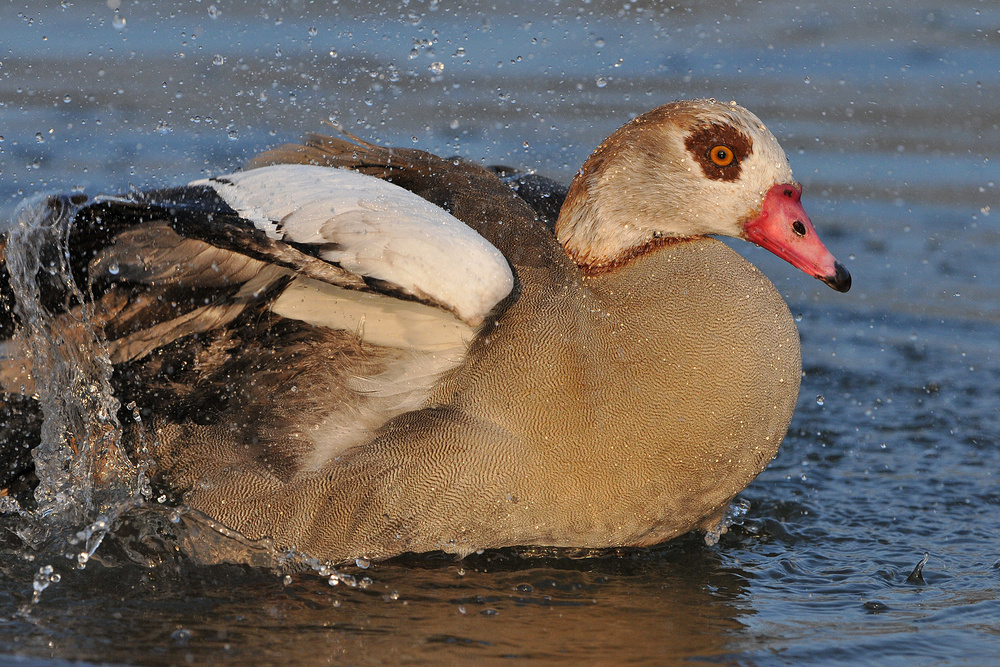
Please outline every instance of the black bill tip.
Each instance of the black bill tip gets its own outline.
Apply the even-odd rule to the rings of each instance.
[[[833,276],[823,277],[820,279],[832,288],[840,292],[844,293],[850,290],[852,283],[851,275],[844,265],[839,262],[835,262],[835,272]]]

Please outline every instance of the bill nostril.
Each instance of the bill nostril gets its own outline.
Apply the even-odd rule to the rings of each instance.
[[[792,225],[793,231],[799,236],[805,236],[807,231],[805,225],[799,220],[795,220]]]

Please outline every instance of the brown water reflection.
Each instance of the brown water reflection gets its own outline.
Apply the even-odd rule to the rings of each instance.
[[[85,572],[71,572],[21,619],[33,627],[23,642],[10,638],[0,644],[4,652],[37,652],[48,641],[53,655],[65,655],[63,642],[71,643],[74,657],[92,661],[163,663],[329,664],[344,661],[355,664],[450,662],[477,659],[530,659],[548,662],[612,662],[627,655],[630,662],[664,663],[675,659],[723,657],[746,625],[740,620],[752,612],[746,603],[745,574],[724,568],[716,554],[693,539],[667,547],[585,559],[526,557],[506,551],[457,561],[447,556],[414,557],[352,571],[357,577],[370,579],[360,587],[334,586],[312,572],[282,576],[236,566],[135,568],[131,566],[108,568],[92,563]],[[102,613],[98,606],[109,599],[119,600],[113,619]],[[65,605],[72,600],[74,612],[67,616]]]

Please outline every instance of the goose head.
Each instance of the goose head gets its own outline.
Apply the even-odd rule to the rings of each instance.
[[[693,100],[670,103],[637,117],[615,132],[592,153],[574,179],[556,225],[556,235],[573,260],[587,271],[604,271],[669,241],[708,235],[732,236],[755,243],[839,291],[849,291],[851,275],[823,245],[801,204],[801,186],[794,181],[787,157],[773,135],[755,115],[734,103],[725,104],[712,100]]]

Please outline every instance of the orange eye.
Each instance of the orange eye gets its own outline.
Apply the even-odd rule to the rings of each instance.
[[[710,158],[714,164],[720,167],[725,167],[730,165],[734,162],[735,158],[733,150],[727,146],[719,144],[710,149],[709,154]]]

